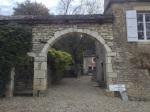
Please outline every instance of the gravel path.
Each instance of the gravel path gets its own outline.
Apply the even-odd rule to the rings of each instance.
[[[78,79],[64,79],[61,84],[62,85],[53,86],[49,89],[48,94],[46,97],[19,97],[0,99],[0,112],[150,112],[150,102],[128,102],[126,103],[122,101],[118,98],[113,98],[105,96],[103,90],[102,90],[95,86],[96,84],[92,82],[91,83],[90,77],[82,77]]]

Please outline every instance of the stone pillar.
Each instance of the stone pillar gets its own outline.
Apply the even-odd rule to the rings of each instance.
[[[111,56],[107,56],[106,59],[106,73],[107,79],[106,77],[107,81],[107,87],[111,84],[116,84],[117,82],[117,73],[114,72],[112,62],[112,57]]]
[[[113,69],[112,58],[116,56],[116,53],[114,52],[107,52],[106,59],[106,68],[107,80],[108,84],[106,85],[112,84],[116,84],[117,82],[117,74]]]
[[[39,96],[41,94],[45,93],[45,92],[47,89],[47,57],[42,56],[40,57],[35,57],[34,62],[34,74],[33,89],[33,95],[35,96]]]
[[[8,83],[6,86],[6,94],[5,92],[6,97],[13,97],[14,89],[14,81],[15,71],[15,67],[12,67],[11,69],[9,82]]]
[[[109,55],[107,52],[106,59],[106,78],[107,82],[106,80],[107,84],[106,95],[109,96],[110,96],[114,97],[115,95],[115,93],[114,92],[109,90],[109,85],[113,84],[117,84],[117,74],[118,73],[114,72],[112,62],[112,57],[116,55],[111,53]]]

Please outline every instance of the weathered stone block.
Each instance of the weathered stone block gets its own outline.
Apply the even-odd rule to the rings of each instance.
[[[34,70],[34,78],[47,78],[47,71],[45,70]]]
[[[106,73],[108,77],[111,77],[114,78],[112,77],[116,78],[117,77],[117,73],[113,72],[106,72]]]
[[[112,63],[112,58],[110,57],[106,57],[106,63]]]
[[[41,65],[41,70],[47,70],[47,62],[42,62]]]
[[[34,62],[34,70],[40,70],[41,68],[41,62]]]
[[[112,63],[106,63],[106,71],[109,72],[113,72]]]
[[[45,90],[47,89],[47,79],[43,79],[35,78],[34,81],[34,87],[33,87],[35,91],[38,90],[42,90],[40,91]]]
[[[47,57],[35,57],[35,62],[46,62],[47,61]]]

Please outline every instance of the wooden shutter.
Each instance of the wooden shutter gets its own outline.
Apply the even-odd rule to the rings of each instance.
[[[127,37],[129,42],[133,42],[138,41],[138,35],[137,20],[137,14],[136,10],[130,10],[126,11],[126,17],[127,31]]]

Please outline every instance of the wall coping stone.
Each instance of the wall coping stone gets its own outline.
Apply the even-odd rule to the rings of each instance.
[[[0,25],[11,23],[28,24],[32,25],[39,24],[75,24],[88,23],[86,24],[92,23],[96,23],[100,24],[107,23],[112,23],[113,21],[113,16],[111,15],[104,15],[98,14],[94,14],[92,15],[58,15],[42,16],[35,16],[31,15],[25,16],[19,15],[21,16],[0,16]]]

